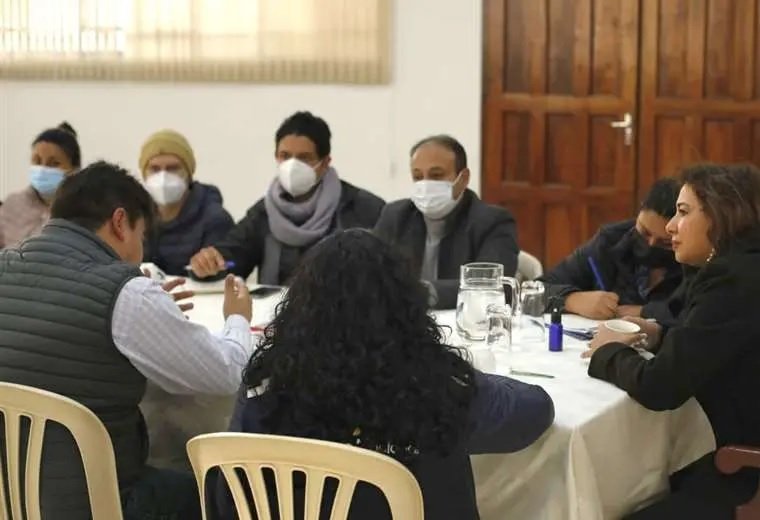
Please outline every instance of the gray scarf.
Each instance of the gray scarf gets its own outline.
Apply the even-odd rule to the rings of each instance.
[[[304,247],[312,244],[323,237],[329,232],[334,215],[338,208],[342,189],[337,173],[333,168],[329,168],[323,176],[315,191],[308,200],[301,202],[295,202],[288,200],[283,197],[284,190],[276,177],[273,181],[265,197],[265,206],[271,232],[278,241],[285,245],[293,247]]]

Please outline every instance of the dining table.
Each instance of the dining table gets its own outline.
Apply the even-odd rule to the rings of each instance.
[[[587,376],[588,360],[580,356],[588,345],[582,340],[565,335],[562,352],[549,351],[545,340],[523,332],[519,326],[513,332],[512,348],[487,348],[483,344],[464,341],[457,331],[455,310],[433,312],[449,343],[461,348],[477,369],[510,377],[543,387],[554,401],[555,417],[553,425],[532,445],[516,453],[496,453],[471,456],[479,511],[482,520],[582,520],[615,519],[653,501],[667,492],[668,475],[716,448],[712,430],[701,407],[693,398],[676,410],[655,412],[645,409],[616,386]],[[184,449],[186,441],[198,434],[227,430],[235,396],[171,395],[151,384],[141,405],[151,437],[150,463],[162,467],[189,468]],[[187,313],[188,318],[213,330],[221,330],[224,322],[222,311],[223,294],[212,291],[200,291],[194,298],[194,308]],[[254,299],[252,326],[257,332],[272,319],[284,293],[280,292]],[[600,324],[576,316],[564,315],[563,322],[570,328],[592,328]],[[252,337],[255,346],[260,337],[256,332]]]

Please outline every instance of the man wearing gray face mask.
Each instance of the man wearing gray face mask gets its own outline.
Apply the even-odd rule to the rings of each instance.
[[[505,275],[514,276],[517,267],[518,247],[515,221],[509,210],[483,203],[468,187],[470,177],[465,149],[457,140],[447,135],[438,135],[424,139],[413,146],[410,153],[413,184],[411,197],[387,205],[375,228],[376,235],[404,250],[423,280],[430,286],[435,307],[441,309],[454,308],[456,304],[460,265],[473,262],[492,262],[503,264]]]

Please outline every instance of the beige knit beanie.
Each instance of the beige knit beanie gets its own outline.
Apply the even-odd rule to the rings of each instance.
[[[190,145],[184,136],[173,130],[165,129],[152,134],[143,145],[141,150],[139,162],[140,170],[144,173],[148,163],[154,156],[165,154],[171,154],[177,156],[183,164],[188,174],[192,177],[195,171],[196,165],[194,154]]]

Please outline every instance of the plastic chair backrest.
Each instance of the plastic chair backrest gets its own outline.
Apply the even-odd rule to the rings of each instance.
[[[10,519],[15,520],[40,520],[40,472],[45,426],[48,421],[59,423],[70,431],[79,449],[86,477],[92,516],[94,520],[122,520],[122,513],[113,448],[110,437],[102,423],[90,410],[75,401],[51,392],[16,384],[0,383],[0,412],[4,417],[6,460],[7,468],[3,468],[0,460],[0,520]],[[23,484],[20,478],[21,461],[20,456],[21,421],[24,416],[30,421]],[[6,509],[7,499],[5,495],[6,481],[10,497],[10,518]],[[24,489],[26,516],[22,512],[22,484]]]
[[[534,256],[524,251],[520,251],[518,258],[517,274],[520,281],[528,281],[538,279],[543,273],[543,267],[540,261]]]
[[[256,514],[259,520],[272,520],[263,469],[268,469],[274,472],[280,520],[294,520],[293,472],[303,472],[306,477],[304,508],[304,520],[318,520],[321,506],[325,479],[329,477],[339,481],[332,508],[331,520],[346,520],[352,496],[357,483],[361,481],[374,485],[385,494],[394,520],[424,520],[424,511],[421,491],[414,476],[399,462],[375,452],[337,443],[308,439],[270,435],[237,433],[218,433],[198,436],[188,442],[187,449],[197,480],[205,519],[205,476],[210,468],[219,467],[229,486],[240,520],[252,520],[243,485],[235,472],[242,469],[251,488]]]

